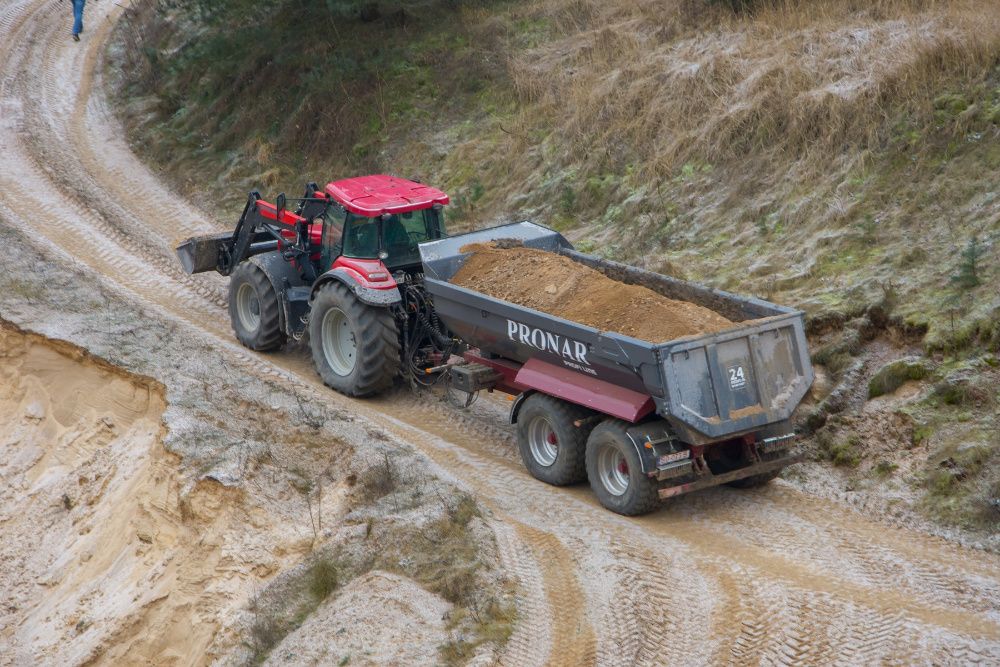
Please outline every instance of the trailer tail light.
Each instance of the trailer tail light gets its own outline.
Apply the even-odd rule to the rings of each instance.
[[[373,272],[367,274],[367,279],[372,282],[383,282],[389,279],[389,273],[378,271],[380,272]]]

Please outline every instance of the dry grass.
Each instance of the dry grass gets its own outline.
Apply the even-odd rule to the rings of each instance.
[[[443,188],[453,197],[448,211],[452,231],[528,217],[563,231],[580,249],[654,269],[683,265],[686,278],[803,307],[812,314],[878,300],[879,283],[897,279],[906,324],[928,331],[928,345],[954,348],[956,332],[977,331],[964,339],[1000,341],[996,326],[990,331],[988,286],[1000,269],[1000,205],[990,175],[1000,166],[1000,13],[994,0],[754,0],[747,11],[732,11],[726,0],[541,0],[539,2],[465,3],[445,9],[457,29],[456,39],[439,42],[428,25],[407,27],[401,42],[396,27],[383,32],[389,42],[408,45],[403,64],[384,54],[359,59],[354,70],[336,73],[340,57],[332,47],[302,56],[301,67],[324,76],[292,95],[294,109],[276,112],[270,95],[248,105],[239,90],[240,78],[205,46],[205,66],[229,88],[202,104],[194,78],[200,67],[165,70],[169,91],[185,93],[192,107],[164,121],[139,128],[144,144],[157,150],[184,182],[237,196],[245,186],[296,192],[304,181],[375,170],[414,176]],[[948,322],[942,287],[972,232],[981,235],[985,279],[961,306],[962,320],[954,328]],[[258,73],[237,48],[238,66],[257,76],[256,85],[276,89],[291,74],[273,63]],[[366,97],[346,96],[336,81],[353,72]],[[373,64],[395,72],[375,94]],[[330,66],[310,69],[322,51]],[[334,102],[355,101],[342,113]]]
[[[395,462],[386,452],[383,456],[360,474],[357,492],[359,501],[364,504],[369,504],[397,491],[401,484],[401,475]]]
[[[823,162],[847,148],[871,149],[885,142],[901,110],[929,120],[933,114],[933,101],[942,81],[977,76],[995,64],[1000,47],[1000,12],[987,10],[988,1],[928,2],[893,0],[870,2],[821,1],[775,2],[749,16],[689,1],[592,3],[551,1],[534,10],[554,16],[565,36],[513,57],[511,67],[515,87],[524,102],[548,110],[562,142],[581,159],[609,163],[635,159],[658,176],[668,175],[693,158],[717,164],[753,155],[756,160],[795,161],[810,157]]]

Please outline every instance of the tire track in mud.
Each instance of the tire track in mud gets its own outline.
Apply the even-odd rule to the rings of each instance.
[[[518,614],[518,622],[508,642],[506,651],[501,660],[502,664],[512,667],[531,667],[545,664],[549,657],[548,650],[552,643],[543,583],[536,562],[525,552],[528,547],[517,536],[514,528],[509,522],[493,521],[491,527],[495,534],[501,563],[507,573],[516,579],[518,586],[515,597]]]
[[[878,537],[862,541],[857,539],[857,534],[831,521],[819,521],[811,514],[806,516],[792,503],[783,504],[772,501],[773,493],[768,489],[734,497],[736,507],[728,507],[725,517],[708,512],[699,520],[718,528],[725,527],[728,532],[765,550],[777,542],[827,569],[850,573],[851,578],[868,586],[879,586],[902,590],[929,606],[941,604],[993,615],[1000,613],[1000,582],[986,580],[974,573],[957,570],[944,574],[944,563],[936,559],[930,549],[925,549],[920,559],[906,559],[896,547],[900,543],[891,539],[892,531],[884,529]],[[766,512],[754,512],[754,505],[765,504]],[[856,518],[852,525],[857,530],[863,528]],[[738,520],[729,514],[733,509],[738,513]]]
[[[226,321],[224,280],[184,275],[169,251],[179,236],[214,229],[201,214],[164,188],[130,153],[118,136],[94,70],[111,25],[103,21],[81,54],[67,58],[69,44],[58,47],[58,22],[31,20],[46,11],[45,3],[23,1],[0,13],[0,77],[4,117],[0,118],[0,143],[5,150],[0,209],[5,219],[33,225],[50,250],[107,277],[116,288],[172,320],[186,322],[196,335],[228,351],[235,369],[309,395],[383,427],[421,450],[448,476],[473,489],[492,510],[502,563],[522,584],[517,598],[522,612],[505,663],[632,664],[725,662],[743,664],[828,661],[838,656],[849,664],[890,659],[909,643],[924,641],[928,655],[950,662],[949,649],[971,661],[997,659],[1000,568],[995,561],[902,530],[888,537],[867,526],[856,532],[854,515],[830,506],[818,507],[783,489],[758,497],[721,490],[706,500],[681,501],[670,511],[634,521],[606,513],[582,488],[552,489],[528,477],[517,460],[512,433],[497,406],[480,406],[471,415],[403,393],[364,403],[333,394],[319,383],[308,361],[294,351],[263,357],[234,344]],[[178,222],[158,214],[179,208],[195,214]],[[35,33],[27,41],[9,38],[30,23]],[[970,566],[967,574],[943,572],[948,563]],[[111,16],[117,11],[100,4],[90,16]],[[978,615],[965,612],[979,596]],[[138,209],[129,196],[145,202]]]
[[[550,652],[544,664],[571,667],[595,664],[596,650],[594,630],[587,618],[586,611],[588,606],[580,583],[573,572],[567,572],[565,566],[572,560],[567,549],[554,534],[528,526],[508,517],[507,522],[513,524],[520,540],[532,550],[542,581],[551,628]]]

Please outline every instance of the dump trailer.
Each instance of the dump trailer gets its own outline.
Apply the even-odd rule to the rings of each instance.
[[[515,396],[509,420],[517,425],[520,455],[533,476],[557,485],[589,479],[603,505],[626,515],[650,510],[660,499],[722,483],[749,487],[767,482],[796,459],[790,452],[795,434],[788,420],[813,381],[801,312],[753,298],[739,296],[577,252],[560,234],[533,223],[524,222],[420,244],[425,286],[440,320],[469,347],[462,355],[468,363],[450,370],[463,390],[498,389]],[[467,246],[501,240],[562,255],[624,283],[642,285],[668,298],[695,303],[725,316],[736,324],[729,330],[654,344],[617,333],[602,331],[451,284],[451,279],[472,253],[461,251]]]
[[[442,212],[448,196],[420,184],[382,176],[332,182],[323,191],[311,183],[295,212],[285,211],[284,195],[272,206],[253,192],[234,233],[188,239],[177,251],[188,272],[212,270],[231,276],[230,315],[238,338],[249,347],[268,351],[307,332],[317,370],[328,386],[355,397],[385,391],[400,376],[418,386],[443,384],[469,398],[483,391],[509,393],[520,456],[531,475],[554,486],[588,481],[601,505],[623,515],[638,515],[652,510],[664,499],[723,483],[743,488],[765,484],[797,460],[790,417],[813,381],[801,312],[757,299],[735,295],[578,252],[560,233],[528,221],[448,237],[445,233]],[[472,245],[492,242],[528,247],[561,255],[623,283],[640,285],[671,299],[691,302],[727,317],[734,325],[722,331],[653,343],[584,325],[487,295],[450,282],[472,254]]]

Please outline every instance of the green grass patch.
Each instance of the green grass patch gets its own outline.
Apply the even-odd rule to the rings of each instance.
[[[244,643],[250,651],[248,662],[253,665],[263,664],[273,649],[289,634],[301,625],[340,585],[340,573],[344,567],[339,555],[334,553],[317,553],[300,568],[294,576],[256,597],[251,603],[252,620],[244,637]]]
[[[1000,451],[1000,440],[996,435],[974,430],[964,434],[958,442],[954,442],[943,448],[932,459],[924,479],[925,494],[922,506],[931,516],[940,521],[970,529],[990,529],[1000,518],[1000,467],[996,466],[997,456]]]
[[[898,464],[883,460],[877,463],[872,470],[874,475],[879,478],[885,478],[889,476],[898,469]]]
[[[290,576],[269,587],[250,605],[253,618],[243,639],[251,654],[251,664],[261,664],[279,643],[306,620],[321,604],[352,579],[374,570],[394,572],[412,579],[454,605],[446,625],[450,638],[440,649],[439,658],[444,665],[464,664],[483,643],[492,642],[503,645],[509,637],[516,621],[516,607],[487,580],[487,569],[480,554],[481,540],[473,531],[473,521],[482,515],[472,496],[461,494],[446,501],[440,517],[420,526],[391,522],[368,521],[366,540],[377,540],[378,547],[373,551],[334,547],[320,551]],[[385,472],[376,472],[377,479],[383,479]]]
[[[878,370],[874,376],[870,379],[868,387],[868,395],[870,399],[886,394],[892,393],[906,382],[919,380],[927,378],[932,372],[928,364],[923,360],[911,357],[890,362]]]
[[[853,468],[857,467],[861,461],[860,447],[861,443],[860,438],[854,434],[850,435],[844,439],[838,439],[826,429],[816,432],[816,438],[822,457],[830,461],[837,466]]]

